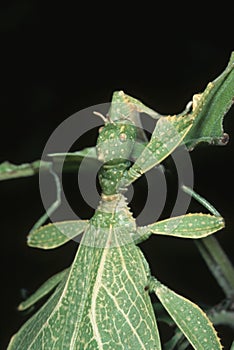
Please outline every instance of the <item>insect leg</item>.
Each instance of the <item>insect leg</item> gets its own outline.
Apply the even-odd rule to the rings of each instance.
[[[198,194],[192,189],[184,185],[182,185],[181,188],[184,192],[191,196],[195,199],[207,209],[214,215],[217,216],[221,216],[221,215],[207,200]]]
[[[52,166],[51,166],[49,170],[54,179],[56,187],[56,199],[48,209],[47,209],[45,214],[35,223],[30,232],[30,233],[37,229],[45,223],[46,221],[54,211],[58,208],[61,203],[61,186],[59,178],[57,174],[53,171]]]
[[[161,117],[157,123],[150,140],[132,166],[128,171],[127,176],[123,180],[122,186],[127,186],[133,182],[138,178],[149,170],[161,163],[168,156],[182,143],[184,138],[192,126],[193,120],[190,115],[185,115],[187,116],[179,117],[175,116]]]
[[[234,269],[229,259],[216,238],[212,236],[201,239],[195,242],[199,251],[204,259],[208,267],[212,273],[218,283],[227,297],[233,297],[234,293]],[[195,199],[213,214],[217,217],[220,217],[220,213],[205,199],[198,194],[193,190],[183,185],[182,190],[193,197]]]

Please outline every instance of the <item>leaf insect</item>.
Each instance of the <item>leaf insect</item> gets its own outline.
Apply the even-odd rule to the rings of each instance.
[[[128,186],[149,170],[158,165],[180,145],[188,134],[194,123],[194,113],[186,113],[180,116],[161,116],[132,97],[120,91],[114,93],[108,118],[104,117],[104,126],[100,129],[95,150],[96,157],[103,163],[98,175],[102,191],[101,200],[91,220],[67,221],[40,226],[45,222],[45,217],[33,228],[28,237],[28,245],[35,248],[52,249],[61,246],[83,232],[83,236],[72,265],[49,279],[32,295],[18,306],[20,310],[26,310],[54,289],[53,293],[46,302],[22,327],[11,339],[8,350],[29,349],[78,349],[96,349],[161,350],[161,343],[156,320],[149,293],[154,292],[164,307],[195,349],[200,350],[204,349],[215,350],[221,349],[220,341],[213,326],[203,311],[196,305],[168,288],[151,275],[147,261],[136,244],[155,234],[197,239],[208,236],[224,227],[224,220],[218,215],[192,213],[156,222],[139,228],[128,207],[124,193]],[[159,120],[148,143],[139,127],[139,115],[142,111]],[[132,154],[136,160],[133,164],[128,160]],[[142,147],[136,147],[136,142],[141,143]],[[50,210],[56,209],[59,202]],[[58,195],[60,185],[57,183]]]

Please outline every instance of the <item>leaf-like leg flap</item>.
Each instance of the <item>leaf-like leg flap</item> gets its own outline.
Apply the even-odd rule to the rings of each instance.
[[[129,168],[128,174],[124,180],[123,184],[128,185],[140,177],[140,176],[160,163],[175,150],[175,148],[181,144],[185,136],[191,128],[193,122],[193,118],[189,115],[181,117],[174,116],[162,117],[160,118],[157,123],[154,131],[149,142],[144,149],[136,161],[130,169]]]
[[[19,307],[18,305],[18,310],[21,311],[23,311],[27,309],[33,305],[45,296],[55,288],[65,276],[68,270],[68,268],[56,274],[50,278],[44,283],[40,286],[38,290],[31,295],[28,299],[20,303]]]
[[[29,246],[44,249],[52,249],[60,246],[66,243],[74,238],[85,230],[88,225],[88,220],[67,221],[50,224],[43,226],[36,230],[30,232],[27,242]]]
[[[195,350],[221,350],[222,346],[215,330],[211,322],[206,315],[198,306],[187,299],[177,294],[165,286],[155,279],[152,279],[151,286],[160,301],[177,325],[181,330],[192,345]]]
[[[150,233],[162,235],[166,235],[184,238],[189,238],[198,239],[209,235],[217,231],[222,229],[224,226],[224,221],[222,217],[214,216],[209,214],[195,213],[192,213],[180,216],[171,218],[154,223],[143,227],[139,227],[137,231],[138,235],[143,237]]]
[[[0,181],[3,180],[12,179],[21,177],[25,177],[32,176],[38,174],[39,170],[42,171],[49,171],[52,163],[46,161],[38,160],[31,163],[27,163],[18,165],[15,165],[7,161],[4,162],[0,164]]]

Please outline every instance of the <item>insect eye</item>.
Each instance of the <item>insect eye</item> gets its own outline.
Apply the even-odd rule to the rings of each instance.
[[[123,142],[127,140],[127,135],[125,133],[121,133],[119,136],[120,141]]]

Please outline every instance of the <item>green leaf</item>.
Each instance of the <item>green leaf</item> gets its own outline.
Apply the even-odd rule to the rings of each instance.
[[[195,304],[183,297],[177,294],[162,284],[158,281],[154,279],[153,285],[153,289],[161,302],[170,315],[192,345],[195,350],[221,350],[222,346],[215,330],[212,324],[204,312]]]
[[[38,290],[34,293],[26,300],[20,303],[19,307],[18,305],[18,310],[21,311],[23,311],[27,309],[33,305],[45,296],[55,288],[61,281],[65,276],[69,269],[66,269],[56,274],[50,278],[44,283],[40,286]]]
[[[32,231],[28,236],[28,240],[27,242],[29,246],[44,249],[52,249],[60,246],[66,243],[74,238],[81,233],[87,228],[89,220],[81,220],[79,221],[70,221],[58,222],[53,224],[49,224],[39,228],[39,229]]]
[[[228,136],[223,133],[223,126],[222,124],[224,116],[230,108],[233,102],[234,96],[234,51],[226,68],[221,75],[212,82],[208,84],[204,92],[201,94],[194,95],[193,100],[193,111],[194,121],[193,126],[186,136],[184,141],[187,147],[191,150],[200,142],[208,142],[208,143],[221,145],[226,144],[228,140]]]
[[[166,235],[184,238],[191,238],[196,239],[200,238],[205,237],[217,231],[222,229],[224,226],[224,221],[222,217],[214,216],[209,214],[196,213],[192,214],[188,214],[163,220],[143,227],[139,227],[137,231],[139,235],[144,235],[151,232],[152,233],[162,235]]]
[[[26,177],[34,175],[38,173],[40,168],[42,171],[46,171],[50,170],[51,164],[51,162],[47,162],[39,160],[31,163],[27,163],[19,165],[15,165],[10,163],[11,162],[6,161],[0,164],[0,180],[4,180],[22,177]]]

